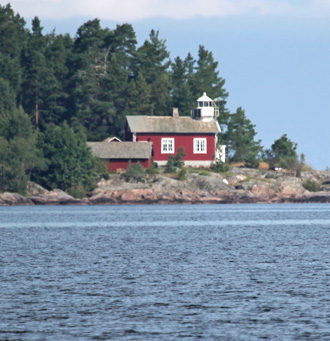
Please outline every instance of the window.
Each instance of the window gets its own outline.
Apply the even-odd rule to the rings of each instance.
[[[194,152],[195,154],[199,153],[202,154],[206,154],[207,150],[207,143],[206,138],[194,138]]]
[[[162,146],[161,152],[163,153],[174,154],[174,138],[162,138],[161,142]]]

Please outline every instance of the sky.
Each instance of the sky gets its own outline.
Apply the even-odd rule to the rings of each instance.
[[[225,87],[229,93],[228,108],[233,112],[239,107],[243,108],[247,116],[256,127],[257,137],[265,148],[270,148],[273,142],[284,134],[298,144],[298,153],[304,153],[308,164],[321,171],[330,166],[330,28],[330,0],[152,0],[0,0],[0,5],[5,5],[9,2],[13,10],[25,18],[29,28],[33,17],[38,16],[46,34],[55,29],[57,34],[70,33],[73,37],[80,26],[89,20],[99,18],[103,27],[115,28],[117,24],[128,23],[132,24],[140,46],[148,37],[151,29],[158,30],[160,38],[166,40],[166,45],[172,59],[178,56],[185,58],[189,52],[197,59],[199,44],[212,52],[215,60],[219,62],[220,76],[226,80]]]

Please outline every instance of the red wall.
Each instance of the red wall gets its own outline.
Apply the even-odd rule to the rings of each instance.
[[[155,161],[166,161],[170,155],[175,155],[180,147],[183,146],[186,156],[182,159],[187,161],[198,160],[214,160],[215,156],[215,134],[141,134],[137,133],[136,135],[137,141],[148,141],[153,142],[153,155]],[[161,154],[161,138],[174,138],[175,154]],[[193,143],[194,138],[207,138],[207,154],[194,154],[193,149],[194,148]]]
[[[107,170],[110,171],[115,171],[118,169],[127,169],[127,168],[129,164],[129,160],[125,159],[113,159],[107,161]],[[151,163],[151,159],[142,159],[140,160],[131,160],[131,164],[135,164],[139,161],[141,165],[145,168],[147,168],[149,167]]]

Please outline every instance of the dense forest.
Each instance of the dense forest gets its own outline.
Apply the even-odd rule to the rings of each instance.
[[[204,91],[212,98],[221,100],[219,122],[223,132],[219,142],[227,145],[228,158],[232,161],[242,161],[251,166],[257,166],[262,150],[261,141],[255,141],[255,128],[241,107],[236,112],[230,113],[226,105],[228,94],[225,88],[225,80],[219,75],[218,62],[214,60],[212,52],[200,44],[196,61],[189,52],[185,59],[178,57],[171,59],[164,39],[160,38],[159,32],[153,30],[141,46],[137,45],[136,35],[131,24],[117,25],[115,29],[102,28],[98,19],[91,20],[79,27],[75,36],[59,35],[54,31],[44,35],[41,21],[36,16],[32,21],[32,30],[27,29],[25,20],[8,5],[0,7],[0,190],[13,190],[24,192],[28,180],[32,179],[48,188],[59,188],[73,191],[82,188],[90,188],[100,167],[86,146],[86,141],[101,141],[110,136],[122,137],[126,115],[170,115],[172,106],[179,108],[180,115],[188,115]],[[295,155],[295,145],[284,135],[280,140],[287,143]],[[263,154],[275,158],[274,151],[270,150]]]

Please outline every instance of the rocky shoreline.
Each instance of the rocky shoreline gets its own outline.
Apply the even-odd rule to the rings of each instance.
[[[0,194],[0,206],[11,205],[109,205],[132,204],[234,204],[257,203],[330,203],[330,172],[322,171],[316,171],[302,172],[300,179],[287,172],[278,172],[267,170],[260,170],[232,167],[228,173],[220,174],[199,170],[188,173],[186,181],[179,181],[165,175],[156,175],[148,177],[139,182],[135,181],[127,181],[118,174],[111,174],[109,180],[101,180],[98,184],[97,188],[82,199],[77,199],[60,190],[48,191],[35,184],[30,185],[27,196],[7,192]],[[320,187],[318,192],[311,192],[305,189],[304,185],[308,180],[317,183]]]

